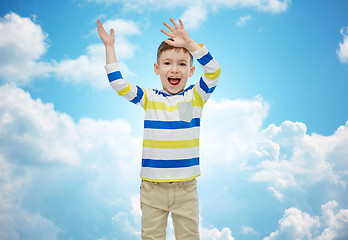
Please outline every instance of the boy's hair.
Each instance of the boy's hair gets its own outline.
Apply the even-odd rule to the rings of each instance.
[[[191,53],[185,48],[181,47],[175,47],[166,43],[164,40],[159,46],[157,52],[157,63],[159,63],[159,60],[162,53],[168,50],[170,50],[174,49],[176,51],[184,51],[184,53],[189,53],[190,57],[190,65],[194,64],[193,63],[193,57]],[[169,40],[173,41],[174,40],[170,38],[167,40]]]

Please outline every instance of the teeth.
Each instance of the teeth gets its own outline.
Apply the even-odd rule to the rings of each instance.
[[[170,84],[175,85],[180,84],[178,83],[182,80],[179,78],[175,78],[169,77],[168,80]]]

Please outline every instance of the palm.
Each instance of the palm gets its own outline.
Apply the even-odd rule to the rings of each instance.
[[[177,45],[181,47],[182,47],[190,41],[190,39],[188,35],[185,30],[179,29],[177,30],[176,30],[171,34],[173,35],[172,38],[174,42]]]
[[[180,24],[180,28],[175,21],[172,18],[170,19],[173,24],[175,28],[164,22],[163,24],[172,32],[164,31],[166,30],[161,30],[162,32],[173,39],[172,43],[170,44],[176,47],[184,47],[193,40],[191,40],[191,39],[184,28],[183,24],[181,20],[179,20]]]
[[[115,39],[114,30],[112,29],[110,30],[110,34],[107,33],[104,28],[100,20],[98,20],[97,23],[97,27],[98,33],[101,39],[105,45],[113,45],[115,41]]]

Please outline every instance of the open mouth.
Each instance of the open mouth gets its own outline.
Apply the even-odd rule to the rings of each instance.
[[[176,78],[170,77],[169,76],[168,81],[171,85],[178,85],[180,83],[181,79],[180,78]]]

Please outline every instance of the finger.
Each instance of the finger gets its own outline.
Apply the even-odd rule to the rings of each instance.
[[[102,24],[100,20],[98,18],[97,23],[97,27],[98,29],[102,27]]]
[[[177,29],[179,28],[179,27],[177,23],[175,22],[173,18],[170,18],[170,20],[173,24],[176,30]]]
[[[184,26],[184,25],[181,19],[179,19],[180,27],[181,29],[185,29]]]
[[[168,36],[172,38],[174,37],[174,34],[171,33],[165,30],[161,29],[161,32]]]
[[[101,34],[106,34],[106,32],[100,20],[98,18],[97,25],[98,33]]]
[[[164,40],[166,44],[167,43],[169,45],[176,47],[176,45],[174,41],[170,40],[166,39],[168,40]]]
[[[162,23],[167,27],[167,28],[173,32],[174,31],[176,30],[171,26],[165,22]]]
[[[111,28],[110,33],[111,36],[114,36],[115,32],[113,28]]]

